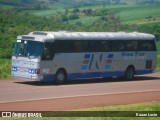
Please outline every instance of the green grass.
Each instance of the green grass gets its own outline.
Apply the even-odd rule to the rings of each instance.
[[[60,11],[61,12],[65,11],[63,10],[65,9],[60,9],[58,10],[54,9],[51,9],[47,10],[26,10],[22,12],[27,12],[32,14],[40,16],[44,16],[48,17],[54,15],[58,12]]]
[[[160,71],[160,41],[158,41],[157,44],[157,71]]]
[[[157,42],[157,53],[160,57],[160,40],[158,41]]]
[[[11,60],[9,59],[0,59],[0,79],[5,79],[10,78],[11,72]]]
[[[120,17],[120,19],[123,23],[134,24],[141,24],[156,23],[160,23],[160,17],[159,13],[160,9],[160,5],[108,5],[104,7],[101,5],[97,5],[93,6],[89,6],[81,7],[79,9],[81,10],[90,8],[93,9],[106,9],[110,10],[110,11],[115,13],[116,15]],[[91,23],[94,19],[92,16],[89,16],[86,18],[87,17],[83,18],[83,17],[79,19],[75,20],[76,21],[84,23],[86,22],[86,19],[92,19]],[[155,21],[151,20],[149,23],[148,20],[145,18],[149,16],[153,16],[152,17],[157,19]]]
[[[136,6],[124,8],[119,8],[118,12],[117,10],[116,13],[119,17],[120,15],[121,20],[124,22],[130,21],[137,20],[145,19],[147,16],[158,17],[159,17],[160,5],[138,5]]]
[[[82,109],[78,109],[78,111],[160,111],[160,102],[149,102],[145,103],[134,104],[126,105],[117,105],[113,106],[99,107],[88,108]]]
[[[157,62],[157,71],[159,71],[160,73],[160,55],[158,55]]]
[[[116,14],[117,15],[119,16],[122,22],[126,22],[136,20],[140,20],[144,19],[148,16],[157,17],[159,17],[160,5],[128,5],[124,6],[124,5],[122,6],[116,6],[112,8],[107,8],[110,9],[112,12],[113,10]]]
[[[68,22],[73,23],[80,22],[84,25],[91,25],[95,20],[99,18],[100,17],[94,16],[96,17],[82,17],[76,20],[71,20]]]
[[[26,10],[22,12],[27,12],[31,13],[35,15],[41,16],[45,16],[48,17],[54,15],[58,12],[64,12],[65,9],[63,8],[68,7],[63,4],[57,3],[53,4],[51,4],[49,5],[49,9],[47,10]]]
[[[160,9],[160,4],[155,5],[155,4],[153,5],[109,5],[103,6],[104,5],[99,5],[83,6],[78,8],[81,10],[90,8],[93,9],[106,9],[110,10],[110,11],[115,13],[116,15],[120,17],[120,19],[123,23],[134,24],[141,24],[156,23],[160,23],[160,17],[159,13]],[[72,11],[73,8],[69,8],[70,7],[62,3],[55,2],[55,4],[50,4],[49,7],[51,9],[47,10],[26,10],[22,12],[27,12],[40,16],[45,16],[49,17],[49,16],[57,14],[57,12],[64,12],[66,7],[67,8],[70,10],[68,11]],[[78,19],[73,21],[69,21],[72,23],[79,22],[81,22],[85,24],[91,23],[99,17],[86,16],[83,17],[81,17]],[[145,18],[149,16],[151,16],[155,18],[157,19],[155,21],[147,22],[149,21]],[[12,6],[0,5],[0,6],[4,6],[6,8],[14,7]],[[90,21],[91,19],[91,22],[87,22]]]

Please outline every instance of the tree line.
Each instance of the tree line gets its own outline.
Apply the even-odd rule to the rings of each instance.
[[[19,12],[23,10],[44,10],[49,9],[49,5],[47,5],[51,2],[46,2],[44,1],[43,3],[43,0],[42,1],[38,0],[0,0],[0,4],[8,5],[12,6],[16,6],[13,8]]]
[[[42,17],[34,15],[27,13],[22,14],[21,12],[17,12],[16,10],[8,10],[1,8],[0,9],[0,58],[11,58],[12,53],[15,41],[16,41],[16,36],[24,34],[27,34],[32,31],[82,31],[105,32],[124,31],[128,31],[126,32],[134,31],[145,32],[150,33],[155,35],[157,39],[160,39],[160,26],[158,23],[141,25],[130,25],[122,23],[119,17],[114,14],[114,13],[101,10],[100,15],[101,14],[98,19],[97,19],[92,23],[87,25],[80,22],[81,21],[73,23],[68,21],[67,22],[65,21],[66,13],[64,12],[60,12],[55,15],[53,15],[49,17]],[[106,12],[106,13],[102,15],[102,13],[101,12]],[[90,14],[90,15],[94,15],[96,13],[92,14],[94,13]],[[73,11],[71,12],[77,12],[75,11],[77,10]]]

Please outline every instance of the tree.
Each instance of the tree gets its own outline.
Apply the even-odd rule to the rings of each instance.
[[[80,12],[79,8],[75,8],[71,11],[74,13],[75,13],[75,14]]]
[[[65,15],[68,15],[69,11],[69,9],[67,8],[65,8],[65,13],[64,11]]]
[[[79,18],[80,17],[76,14],[73,14],[73,13],[69,15],[69,20],[74,20]]]

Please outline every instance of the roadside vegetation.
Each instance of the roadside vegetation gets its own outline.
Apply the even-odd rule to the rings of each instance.
[[[159,71],[160,73],[160,41],[158,41],[157,44],[157,71]]]
[[[9,59],[0,59],[0,79],[5,79],[10,78],[11,74],[11,60]]]
[[[13,1],[8,4],[1,5],[0,12],[0,69],[0,79],[5,79],[9,78],[11,71],[10,72],[11,64],[11,57],[13,50],[14,44],[16,40],[16,35],[27,34],[32,31],[90,31],[99,32],[122,31],[130,32],[134,31],[143,32],[153,34],[155,35],[157,40],[158,40],[157,44],[158,52],[158,63],[157,70],[160,71],[160,17],[158,11],[160,11],[160,4],[146,5],[147,4],[141,5],[94,5],[90,6],[86,5],[75,7],[65,7],[65,4],[62,5],[63,2],[54,2],[54,6],[56,4],[60,7],[56,8],[50,5],[48,9],[30,9],[28,8],[24,10],[18,10],[15,6]],[[3,0],[2,2],[7,3]],[[32,0],[29,2],[33,2]],[[38,3],[33,3],[36,4]],[[27,6],[30,7],[32,6]]]

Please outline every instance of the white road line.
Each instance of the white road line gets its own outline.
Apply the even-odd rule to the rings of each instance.
[[[70,96],[56,97],[44,98],[30,99],[21,100],[9,101],[0,102],[0,104],[9,103],[25,102],[36,101],[44,100],[59,99],[73,98],[80,97],[87,97],[96,96],[107,95],[111,95],[126,94],[138,93],[151,92],[158,92],[159,91],[160,93],[160,89],[156,89],[158,90],[150,90],[146,91],[148,90],[144,91],[146,90],[142,91],[139,91],[125,92],[109,93],[94,94],[82,95],[76,95]]]

